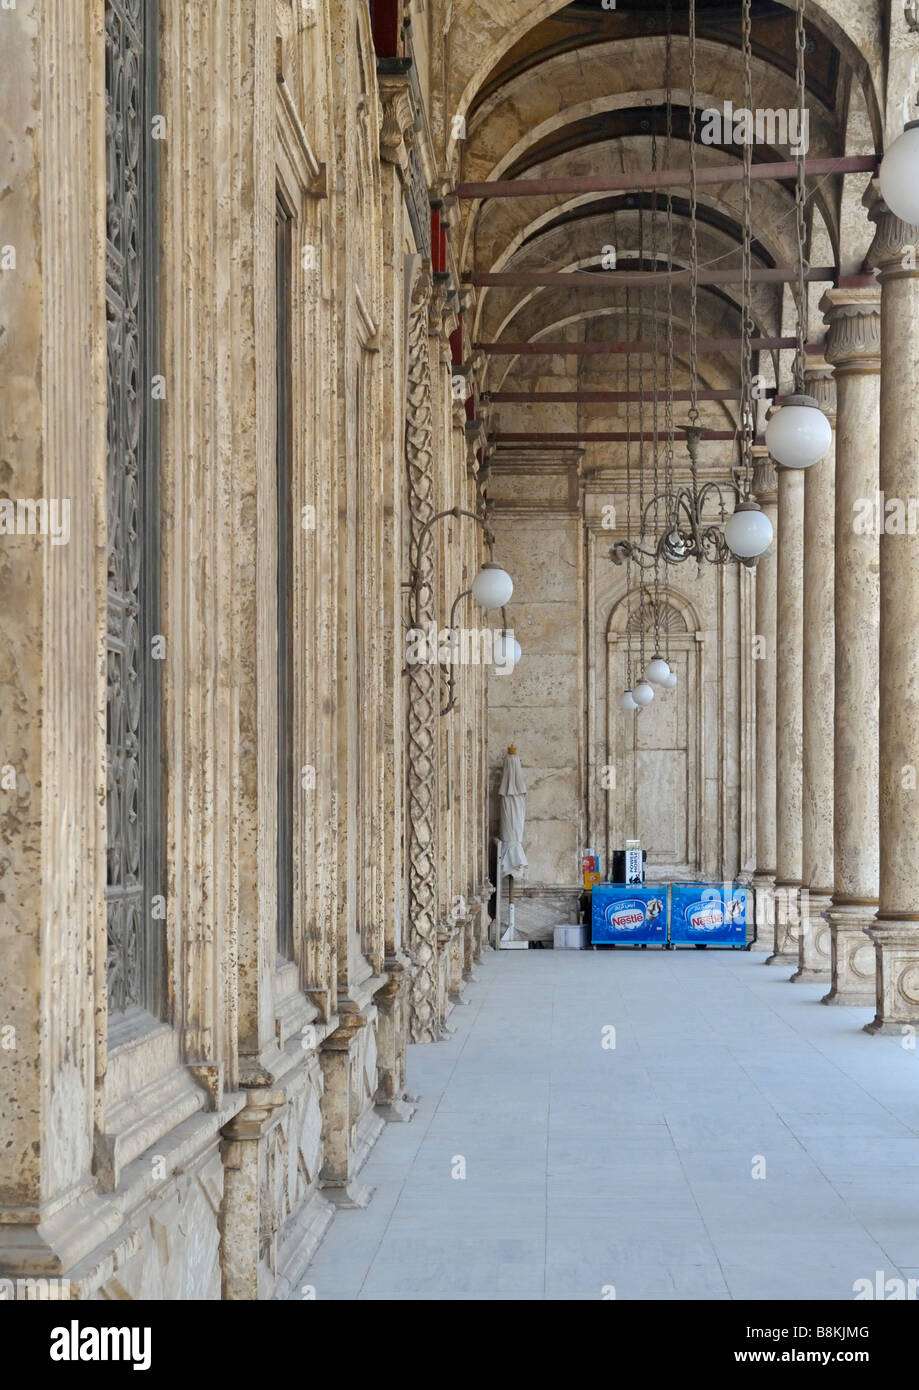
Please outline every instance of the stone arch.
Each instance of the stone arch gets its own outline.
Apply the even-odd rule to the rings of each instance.
[[[660,607],[661,618],[666,621],[668,627],[660,630],[683,634],[694,633],[700,628],[700,621],[692,601],[678,589],[665,583],[658,587],[656,601],[653,592],[647,590],[639,611],[640,588],[634,585],[611,604],[606,620],[605,629],[608,637],[627,635],[631,626],[634,635],[641,632],[640,627],[632,627],[633,621],[640,611],[652,622],[650,632],[654,632],[653,622],[656,605]]]
[[[525,0],[512,0],[496,15],[487,12],[482,0],[449,4],[443,0],[446,11],[443,21],[448,53],[452,58],[452,69],[457,75],[455,88],[446,92],[446,106],[451,116],[466,116],[479,89],[504,56],[534,27],[566,7],[567,0],[540,0],[534,5]],[[856,24],[847,8],[847,0],[811,0],[808,9],[809,22],[831,41],[862,86],[876,143],[880,145],[883,133],[882,104],[878,94],[882,81],[885,47],[885,8],[878,2],[862,7]],[[447,169],[456,170],[458,141],[445,130],[444,152]],[[796,0],[777,0],[787,8],[792,9]]]

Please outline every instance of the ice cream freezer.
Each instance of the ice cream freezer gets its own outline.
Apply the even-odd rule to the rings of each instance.
[[[721,946],[746,947],[748,943],[748,928],[752,898],[750,890],[742,884],[706,882],[683,882],[672,884],[670,907],[670,941],[673,946]]]
[[[591,945],[616,945],[620,944],[666,946],[668,939],[668,885],[663,883],[619,884],[603,882],[594,884],[592,891]]]
[[[752,924],[752,893],[743,884],[695,881],[691,882],[622,884],[605,882],[594,883],[591,895],[591,946],[608,946],[624,944],[667,947],[706,946],[748,948]]]

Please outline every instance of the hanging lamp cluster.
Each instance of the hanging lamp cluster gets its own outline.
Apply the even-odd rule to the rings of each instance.
[[[737,435],[739,458],[730,480],[699,483],[698,449],[701,438],[698,369],[698,293],[699,289],[696,40],[695,0],[688,0],[689,71],[690,313],[689,349],[690,405],[685,433],[690,475],[688,484],[675,487],[673,473],[673,335],[672,278],[669,283],[665,394],[667,414],[667,459],[663,492],[657,489],[658,430],[653,431],[655,489],[649,502],[645,503],[640,475],[640,518],[636,536],[615,542],[610,551],[612,562],[654,571],[657,587],[660,564],[739,562],[751,567],[773,541],[773,526],[752,495],[753,451],[757,421],[754,393],[753,344],[756,333],[752,304],[753,271],[752,262],[752,144],[743,143],[743,188],[741,396]],[[826,454],[832,439],[831,424],[805,386],[805,344],[809,266],[805,255],[806,221],[805,159],[803,149],[795,156],[796,312],[794,390],[772,414],[766,426],[766,443],[775,462],[790,468],[810,467]],[[805,0],[795,0],[796,89],[800,111],[805,110]],[[742,47],[746,110],[753,110],[751,0],[742,0]],[[667,71],[668,166],[670,157],[672,95],[671,8],[668,4]],[[673,269],[672,209],[668,195],[668,271]],[[654,351],[654,401],[656,414],[658,357]]]

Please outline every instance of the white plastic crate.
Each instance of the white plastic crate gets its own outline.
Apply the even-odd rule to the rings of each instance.
[[[553,937],[553,945],[555,950],[570,949],[578,950],[587,948],[589,929],[587,925],[573,924],[563,924],[554,926]]]

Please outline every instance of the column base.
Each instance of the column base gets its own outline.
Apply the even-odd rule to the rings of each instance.
[[[865,1007],[876,1005],[876,989],[875,948],[867,933],[875,920],[876,904],[840,904],[831,904],[828,916],[831,932],[831,989],[822,999],[821,1003]]]
[[[832,900],[831,893],[802,888],[800,896],[800,918],[798,969],[791,977],[791,982],[810,983],[828,983],[831,979],[831,929],[827,916]]]
[[[775,951],[775,876],[773,871],[757,871],[754,875],[752,882],[754,893],[754,908],[757,939],[756,943],[757,949],[766,951],[769,955]]]
[[[775,946],[773,953],[764,963],[768,966],[786,966],[797,967],[799,952],[800,914],[799,901],[801,886],[798,882],[777,881],[774,890]]]
[[[879,919],[868,933],[875,945],[876,963],[876,1017],[864,1028],[866,1032],[887,1035],[903,1035],[904,1029],[919,1027],[919,921],[903,921]]]

